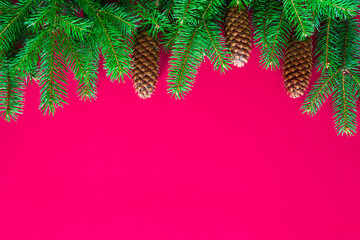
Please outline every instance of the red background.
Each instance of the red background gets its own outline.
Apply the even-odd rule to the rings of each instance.
[[[75,81],[69,80],[69,105],[57,112],[55,117],[43,116],[39,110],[39,88],[34,84],[27,87],[24,113],[15,124],[0,121],[0,240],[48,240],[81,239],[116,240],[144,239],[228,240],[237,239],[316,240],[323,239],[360,240],[360,192],[360,135],[351,138],[336,136],[329,99],[316,117],[312,118],[301,114],[299,108],[303,99],[293,100],[286,97],[280,71],[265,71],[258,66],[259,52],[254,48],[250,63],[245,68],[231,70],[224,75],[214,72],[208,60],[201,66],[194,89],[185,100],[176,101],[166,93],[167,55],[162,56],[161,75],[156,93],[151,100],[141,100],[135,95],[129,78],[125,84],[111,83],[100,69],[98,100],[91,103],[81,102],[76,96]]]

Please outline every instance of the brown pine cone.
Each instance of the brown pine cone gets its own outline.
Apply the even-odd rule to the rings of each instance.
[[[235,66],[239,67],[243,67],[247,63],[250,56],[251,49],[252,45],[252,40],[250,24],[248,11],[246,9],[239,12],[238,6],[233,8],[228,8],[225,19],[225,36],[228,48],[229,48],[232,56],[232,61]]]
[[[158,40],[148,35],[146,31],[140,31],[137,36],[135,41],[133,59],[132,63],[133,67],[133,79],[135,91],[141,99],[145,99],[150,98],[152,94],[155,90],[158,79],[159,73],[159,58],[160,60],[159,51],[159,46]]]
[[[296,40],[293,36],[289,42],[289,46],[287,47],[283,69],[284,85],[287,91],[291,98],[298,98],[304,94],[308,86],[312,71],[312,63],[313,59],[312,52],[312,43],[310,37],[303,41]]]

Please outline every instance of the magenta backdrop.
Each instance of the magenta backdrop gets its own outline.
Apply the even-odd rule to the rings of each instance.
[[[250,63],[244,69],[235,69],[224,75],[214,72],[208,60],[201,66],[195,86],[185,100],[176,101],[166,93],[167,55],[162,56],[161,75],[157,91],[151,100],[140,100],[134,93],[130,79],[124,84],[112,83],[100,69],[98,100],[91,103],[81,102],[76,96],[75,84],[70,75],[68,106],[58,111],[54,117],[43,116],[39,110],[39,88],[34,84],[27,87],[24,113],[15,124],[0,121],[0,240],[7,240],[116,240],[153,240],[254,240],[258,239],[291,240],[360,240],[360,134],[352,138],[336,136],[329,100],[317,115],[313,118],[301,114],[299,108],[303,99],[293,100],[287,97],[282,85],[281,71],[265,71],[258,66],[259,51],[254,48]]]

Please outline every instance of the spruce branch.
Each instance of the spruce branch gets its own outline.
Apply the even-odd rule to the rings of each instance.
[[[357,120],[356,117],[356,102],[355,98],[356,80],[352,77],[357,75],[358,65],[360,54],[358,51],[360,45],[359,30],[359,26],[356,19],[349,19],[338,25],[340,34],[339,44],[338,45],[342,52],[338,67],[338,68],[342,70],[341,76],[337,80],[337,87],[335,88],[333,105],[335,122],[335,127],[340,135],[341,134],[352,135],[356,133]]]
[[[354,18],[346,20],[340,23],[336,26],[336,31],[338,32],[339,36],[337,47],[337,50],[340,54],[335,66],[344,69],[344,71],[357,71],[360,56],[360,52],[358,50],[360,44],[360,40],[359,29],[360,31],[359,22]]]
[[[360,73],[358,72],[349,72],[349,73],[354,80],[355,92],[355,98],[357,101],[360,97]]]
[[[284,57],[284,50],[288,44],[288,39],[292,28],[290,24],[285,17],[285,12],[283,9],[283,5],[277,1],[261,1],[254,5],[254,14],[253,21],[256,27],[255,34],[256,43],[261,49],[260,61],[262,65],[266,68],[276,69],[280,66],[280,62]]]
[[[53,12],[53,9],[47,4],[42,3],[29,17],[28,17],[24,23],[27,28],[31,30],[32,33],[36,33],[41,31],[41,29],[42,29],[48,25],[47,18],[49,15],[50,17]]]
[[[354,17],[359,9],[358,6],[358,1],[356,0],[309,0],[309,5],[313,7],[316,12],[323,16],[327,16],[335,20],[337,19],[342,20],[346,20],[346,19]]]
[[[98,71],[98,65],[99,59],[97,58],[92,58],[92,61],[87,62],[87,63],[86,67],[91,70],[90,74],[86,74],[84,78],[79,78],[79,81],[78,94],[81,100],[87,101],[88,100],[90,101],[97,98],[97,87],[98,79],[96,75]]]
[[[163,11],[160,8],[159,3],[155,2],[151,0],[135,0],[133,8],[135,12],[139,15],[139,19],[141,19],[140,24],[140,28],[142,27],[147,30],[147,32],[151,35],[149,36],[155,37],[160,32],[164,33],[166,29],[170,27],[170,22],[167,13]]]
[[[63,69],[66,69],[66,65],[61,52],[62,46],[58,44],[57,40],[60,35],[53,31],[49,31],[47,36],[44,41],[43,48],[41,55],[41,70],[42,68],[40,83],[41,88],[40,107],[44,114],[50,114],[54,115],[57,108],[62,106],[67,103],[63,99],[67,97],[66,84],[66,76]]]
[[[357,111],[356,109],[355,90],[354,92],[355,87],[353,82],[349,75],[344,72],[340,74],[338,79],[336,79],[337,83],[337,87],[335,89],[333,96],[333,107],[335,124],[335,128],[341,135],[345,134],[351,136],[355,134],[357,125],[356,116]]]
[[[177,21],[178,21],[180,25],[183,25],[185,21],[191,21],[191,11],[193,11],[194,4],[195,0],[174,0],[174,5],[176,6],[174,9],[174,15]]]
[[[204,30],[205,30],[207,36],[210,41],[206,48],[207,49],[206,54],[209,58],[214,66],[214,70],[218,70],[222,73],[231,68],[230,67],[231,62],[229,61],[229,57],[228,57],[230,54],[228,50],[225,45],[225,41],[224,37],[221,36],[221,32],[220,27],[218,24],[210,22],[203,21]]]
[[[14,5],[11,10],[0,14],[0,23],[1,21],[0,30],[0,52],[5,52],[11,49],[13,42],[17,39],[19,35],[23,34],[27,30],[24,26],[24,20],[28,17],[30,13],[34,11],[36,7],[40,5],[40,0],[20,0],[18,4]]]
[[[240,12],[242,10],[243,10],[250,6],[253,1],[254,0],[231,0],[229,4],[229,7],[238,7]]]
[[[169,1],[164,1],[163,7],[165,14],[168,20],[169,19],[172,23],[173,21],[173,11],[174,1],[176,0],[167,0]]]
[[[46,31],[42,31],[39,35],[30,37],[24,42],[26,42],[25,46],[21,49],[14,59],[11,69],[13,70],[14,74],[18,74],[19,77],[24,79],[31,75],[34,75],[34,73],[37,69],[37,65],[39,61],[39,56],[42,50],[42,48],[41,47],[45,39],[45,35],[48,34]]]
[[[168,79],[169,89],[168,87],[168,92],[177,99],[184,98],[185,94],[190,91],[192,87],[196,77],[197,69],[202,61],[203,60],[205,48],[203,46],[205,45],[197,44],[204,39],[201,33],[201,27],[200,23],[192,26],[188,26],[187,31],[182,33],[182,37],[176,42],[176,46],[173,51],[170,62],[170,71]]]
[[[173,55],[170,62],[170,71],[168,81],[169,87],[168,92],[177,99],[182,98],[191,90],[197,73],[197,69],[205,56],[207,50],[210,57],[215,68],[220,69],[227,69],[230,61],[226,59],[227,51],[223,45],[222,40],[219,36],[215,37],[214,33],[210,33],[210,27],[216,31],[216,25],[209,25],[209,22],[218,21],[222,21],[223,7],[223,1],[219,0],[193,0],[191,1],[175,1],[175,10],[177,18],[179,29],[172,29],[175,31],[167,35],[172,37],[175,42],[173,49]],[[182,18],[187,13],[187,19]],[[180,8],[184,12],[178,12]]]
[[[25,86],[24,81],[16,77],[14,77],[10,74],[9,67],[10,61],[13,59],[9,59],[1,65],[0,80],[0,117],[3,117],[6,121],[17,120],[18,115],[22,114],[24,102],[24,92]]]
[[[130,55],[132,52],[132,44],[131,35],[135,30],[135,24],[136,20],[131,13],[126,12],[115,5],[107,5],[102,7],[96,2],[92,0],[77,0],[78,4],[84,11],[87,16],[89,16],[94,23],[92,30],[95,37],[98,41],[105,59],[105,68],[112,81],[119,80],[119,81],[123,80],[124,75],[128,75],[131,69],[131,60]],[[120,25],[120,29],[109,19],[116,20]]]
[[[230,62],[229,58],[230,53],[226,46],[225,39],[221,32],[221,27],[219,23],[222,23],[224,18],[224,10],[225,6],[222,1],[216,1],[210,0],[201,18],[207,38],[209,43],[206,47],[206,54],[209,58],[214,66],[214,70],[218,70],[223,73],[230,68],[231,60]]]
[[[75,79],[79,82],[78,93],[81,100],[89,100],[96,99],[97,89],[97,76],[99,57],[99,52],[94,52],[93,49],[95,48],[88,47],[83,43],[72,39],[65,35],[64,38],[63,50],[66,60],[68,68],[74,73]],[[79,45],[81,47],[78,49]]]
[[[59,14],[55,17],[57,17],[57,21],[58,27],[62,29],[64,33],[74,39],[77,39],[81,41],[84,41],[84,37],[88,31],[89,27],[90,29],[91,22],[87,20],[84,20],[81,18],[69,15],[61,15]]]
[[[323,76],[316,83],[303,104],[302,109],[309,114],[315,114],[329,95],[333,93],[333,106],[335,127],[339,134],[345,134],[350,136],[356,133],[357,120],[356,119],[356,101],[358,94],[358,81],[359,83],[358,63],[360,56],[358,49],[360,45],[359,26],[357,20],[353,18],[335,24],[334,29],[331,29],[331,24],[334,20],[328,21],[320,31],[317,52],[319,61],[318,65],[323,68]]]
[[[313,116],[317,113],[326,100],[333,92],[334,91],[335,79],[340,73],[340,70],[330,74],[327,72],[324,73],[323,76],[318,79],[308,94],[301,108],[303,112]]]
[[[285,0],[283,1],[286,19],[291,22],[295,28],[295,33],[298,39],[301,40],[305,40],[307,36],[311,36],[314,32],[314,23],[312,17],[312,12],[310,7],[305,0]]]
[[[190,22],[190,16],[191,18],[190,12],[192,8],[194,0],[188,0],[184,1],[180,0],[173,0],[173,6],[172,4],[173,14],[173,22],[169,27],[165,33],[162,42],[166,51],[170,51],[173,47],[175,43],[177,38],[179,37],[179,33],[181,32],[183,27],[186,26],[186,21]],[[189,19],[188,17],[189,14]]]
[[[14,11],[13,4],[10,2],[6,0],[2,1],[0,3],[0,11],[2,14],[5,13],[9,13],[13,11]]]
[[[270,4],[268,4],[267,0],[259,0],[254,6],[253,22],[255,27],[255,32],[254,30],[256,42],[257,46],[261,40],[261,46],[264,48],[268,46],[268,25],[267,27],[270,17],[269,19]]]
[[[126,10],[121,6],[114,4],[110,4],[102,7],[98,10],[100,16],[107,22],[109,22],[116,26],[119,31],[122,35],[127,36],[132,36],[137,26],[136,22],[139,20],[134,14]]]
[[[323,72],[327,70],[331,67],[335,67],[335,63],[339,57],[339,53],[336,48],[338,37],[339,39],[338,33],[334,26],[340,23],[339,22],[328,17],[323,20],[323,24],[321,25],[318,33],[317,34],[317,38],[315,46],[316,46],[315,52],[316,60],[316,65],[319,69],[319,70]]]

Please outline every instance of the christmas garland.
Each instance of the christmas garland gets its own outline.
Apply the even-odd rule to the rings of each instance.
[[[313,67],[313,57],[321,76],[311,88],[302,106],[303,112],[312,115],[316,114],[328,97],[332,96],[335,125],[338,134],[352,135],[356,133],[356,101],[360,98],[359,51],[359,25],[356,19],[358,8],[358,0],[242,0],[141,0],[108,2],[101,0],[20,0],[16,2],[9,0],[0,0],[0,114],[6,121],[15,120],[22,111],[24,100],[24,90],[29,81],[35,80],[40,86],[41,96],[40,109],[46,114],[54,114],[57,108],[64,105],[67,94],[66,88],[67,80],[63,69],[68,69],[73,72],[78,83],[78,96],[84,100],[95,99],[97,94],[97,75],[100,52],[104,57],[104,66],[111,81],[122,81],[125,75],[131,76],[135,90],[140,98],[149,98],[155,90],[158,78],[159,62],[159,45],[171,53],[168,81],[168,92],[176,99],[183,98],[192,88],[199,68],[206,55],[211,61],[216,71],[224,72],[232,66],[241,67],[248,62],[254,36],[255,44],[261,48],[261,65],[265,68],[275,69],[282,68],[285,88],[291,98],[301,97],[306,92]]]

